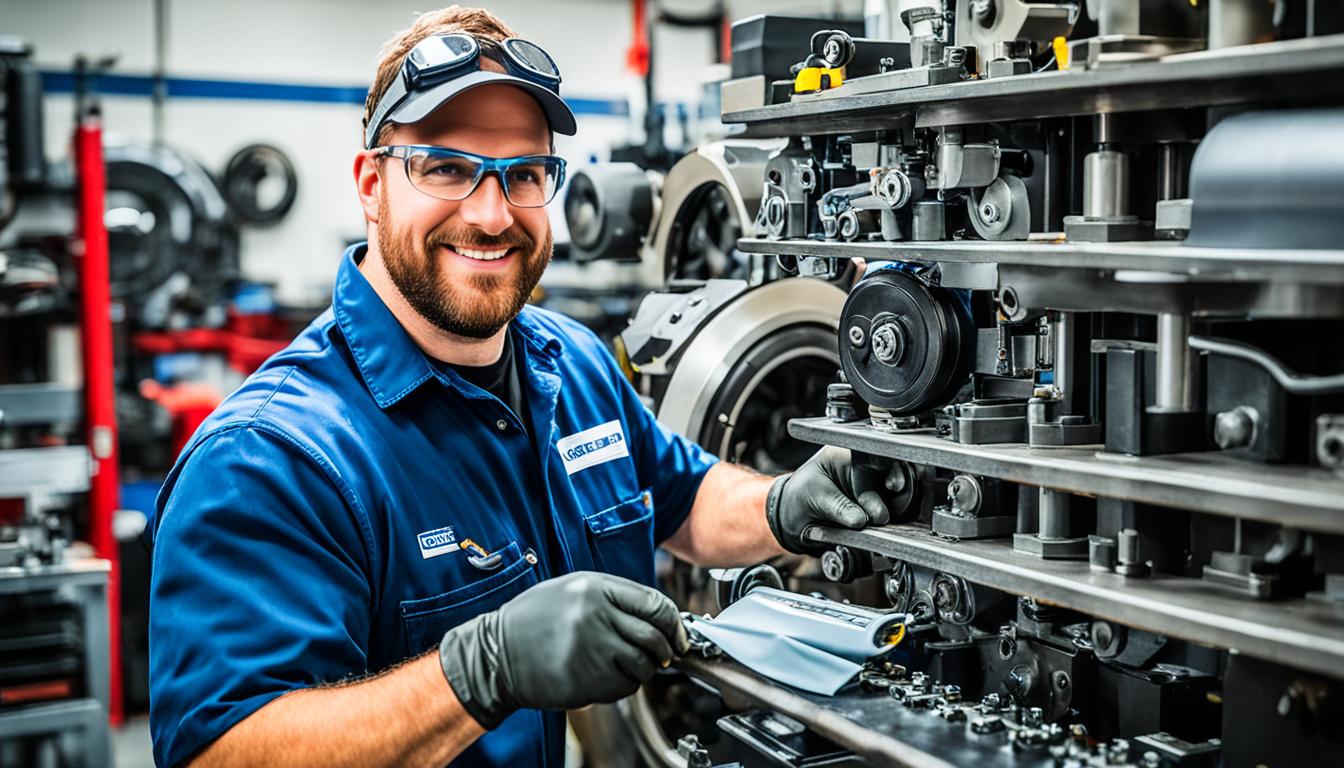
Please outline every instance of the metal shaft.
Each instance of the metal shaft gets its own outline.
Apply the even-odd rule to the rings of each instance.
[[[1188,343],[1189,329],[1189,319],[1187,315],[1168,313],[1158,315],[1156,378],[1156,390],[1155,404],[1159,410],[1178,411],[1188,411],[1193,409],[1193,357]]]
[[[1073,414],[1072,406],[1075,399],[1073,395],[1073,364],[1072,348],[1077,319],[1072,312],[1056,312],[1052,320],[1051,335],[1053,350],[1053,383],[1062,395],[1062,414],[1069,415]]]
[[[1044,540],[1058,540],[1070,538],[1068,494],[1055,491],[1042,487],[1040,491],[1039,512],[1039,537]]]
[[[1129,213],[1128,199],[1129,181],[1129,157],[1122,152],[1108,149],[1102,149],[1085,156],[1083,177],[1084,185],[1083,216],[1090,218],[1108,218],[1124,216]]]

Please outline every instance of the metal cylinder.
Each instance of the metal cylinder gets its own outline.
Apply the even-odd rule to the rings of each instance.
[[[913,206],[912,239],[918,241],[931,241],[944,239],[946,233],[944,203],[936,200],[916,202]]]
[[[1070,538],[1070,534],[1068,494],[1063,493],[1040,487],[1039,514],[1039,538],[1045,540],[1058,540]]]
[[[1093,16],[1097,22],[1099,35],[1136,35],[1140,33],[1140,2],[1114,2],[1088,3],[1089,16]]]
[[[1158,316],[1155,405],[1159,410],[1172,411],[1188,411],[1193,409],[1193,357],[1188,343],[1189,329],[1189,317],[1181,314],[1166,313]]]
[[[1075,399],[1072,390],[1072,368],[1074,364],[1072,349],[1076,327],[1076,318],[1072,312],[1056,312],[1052,318],[1051,333],[1053,352],[1053,384],[1061,394],[1062,400],[1061,414],[1073,414],[1072,405]]]
[[[1159,166],[1159,200],[1166,200],[1180,199],[1186,197],[1188,185],[1188,164],[1185,158],[1184,144],[1167,142],[1160,145]]]
[[[1275,4],[1261,0],[1212,0],[1209,6],[1208,17],[1208,49],[1214,49],[1249,44],[1273,38],[1274,30],[1273,16]]]
[[[1084,163],[1084,184],[1083,215],[1088,218],[1112,218],[1124,216],[1129,213],[1128,197],[1129,187],[1129,157],[1121,151],[1103,149],[1086,155]]]

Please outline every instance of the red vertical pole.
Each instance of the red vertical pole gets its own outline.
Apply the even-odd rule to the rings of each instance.
[[[118,545],[113,534],[113,517],[119,502],[119,474],[114,398],[114,374],[108,236],[104,221],[105,199],[105,166],[103,157],[101,116],[95,105],[79,109],[74,145],[76,155],[78,236],[74,246],[79,266],[79,289],[81,305],[81,333],[88,443],[95,465],[89,493],[89,538],[96,555],[111,562],[107,592],[109,615],[109,719],[114,726],[123,718],[119,590],[120,570]]]

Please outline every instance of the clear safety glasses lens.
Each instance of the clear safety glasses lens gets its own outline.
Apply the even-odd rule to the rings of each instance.
[[[412,147],[406,152],[405,161],[407,176],[413,186],[425,194],[444,200],[463,200],[473,192],[487,171],[494,171],[501,182],[506,199],[513,205],[520,207],[542,207],[553,199],[560,184],[563,171],[563,159],[551,156],[540,156],[492,160],[484,160],[470,155]]]

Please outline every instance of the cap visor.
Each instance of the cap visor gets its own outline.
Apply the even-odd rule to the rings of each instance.
[[[429,90],[414,94],[404,101],[387,117],[385,121],[401,124],[412,124],[420,121],[459,94],[477,87],[490,84],[503,84],[518,87],[529,93],[540,105],[552,130],[563,135],[574,135],[577,129],[574,114],[566,103],[558,95],[541,85],[509,74],[490,71],[478,71],[441,84]]]

